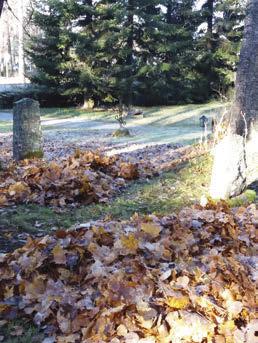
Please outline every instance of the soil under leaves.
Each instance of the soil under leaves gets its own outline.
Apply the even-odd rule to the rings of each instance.
[[[0,315],[3,321],[19,317],[29,318],[42,329],[49,342],[111,342],[140,343],[171,342],[220,342],[251,343],[255,342],[255,331],[257,327],[255,316],[255,230],[258,226],[258,212],[255,205],[233,209],[229,209],[225,203],[209,204],[204,208],[197,206],[181,210],[178,215],[170,215],[160,218],[153,215],[144,217],[135,216],[129,221],[98,221],[80,225],[75,231],[60,231],[39,239],[29,239],[25,246],[9,254],[0,256]]]

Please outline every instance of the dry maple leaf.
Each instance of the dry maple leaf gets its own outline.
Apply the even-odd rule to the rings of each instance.
[[[141,225],[141,229],[146,233],[155,238],[159,236],[161,229],[162,228],[158,225],[154,223],[142,223]]]
[[[133,234],[128,234],[130,235],[123,235],[120,239],[123,247],[133,253],[136,253],[137,248],[138,250],[139,243],[138,241]]]
[[[121,163],[120,167],[119,176],[125,179],[129,180],[133,180],[138,178],[139,176],[139,172],[137,166],[137,165],[130,163]]]
[[[54,258],[55,263],[58,264],[66,264],[66,255],[64,250],[60,245],[56,245],[52,251]]]
[[[190,302],[188,297],[184,296],[170,296],[172,297],[168,297],[165,302],[169,307],[176,309],[184,309],[188,306]]]

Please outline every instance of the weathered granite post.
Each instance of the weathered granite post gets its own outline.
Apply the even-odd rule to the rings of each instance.
[[[42,134],[40,120],[40,112],[39,103],[33,99],[25,98],[15,103],[13,111],[13,156],[15,160],[20,160],[28,158],[43,158],[42,141]]]

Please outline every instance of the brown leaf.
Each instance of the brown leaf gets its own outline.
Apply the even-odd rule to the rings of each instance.
[[[56,245],[54,249],[52,251],[54,258],[55,263],[58,264],[66,264],[66,255],[64,250],[60,245]]]

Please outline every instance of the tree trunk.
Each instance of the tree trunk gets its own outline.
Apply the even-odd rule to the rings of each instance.
[[[212,51],[213,49],[213,25],[214,7],[214,0],[208,0],[207,3],[207,13],[208,11],[207,20],[207,47],[208,51]]]
[[[239,194],[250,184],[258,179],[258,95],[258,16],[258,0],[249,0],[248,4],[244,38],[240,56],[240,60],[237,74],[235,99],[230,113],[228,134],[218,145],[215,150],[215,155],[210,192],[211,196],[215,198],[225,198]]]
[[[21,83],[25,83],[25,69],[24,50],[24,30],[23,26],[24,20],[24,15],[23,0],[20,0],[19,11],[18,33],[19,37],[19,75],[20,81]]]
[[[166,16],[166,22],[169,24],[173,23],[172,22],[172,5],[171,1],[169,1],[166,6],[167,7]]]
[[[14,61],[12,47],[11,35],[10,30],[9,23],[7,23],[7,39],[8,49],[8,53],[10,57],[10,71],[11,75],[9,76],[15,76],[13,75],[14,73]]]
[[[231,120],[232,131],[237,134],[243,136],[247,133],[250,135],[251,131],[251,127],[257,119],[258,107],[258,32],[258,0],[249,0],[247,16],[245,24],[245,30],[243,43],[240,57],[240,61],[238,69],[236,84],[236,93],[235,102],[233,108],[234,111]]]
[[[131,70],[133,67],[133,54],[134,34],[134,0],[128,0],[127,9],[127,26],[129,29],[129,33],[127,39],[127,44],[128,52],[126,58],[126,64],[128,68],[127,75],[129,81],[128,84],[128,93],[126,101],[126,103],[130,110],[132,104],[133,98],[132,80],[131,79],[132,75],[131,74]]]
[[[5,0],[0,0],[0,16],[1,16],[3,8],[3,7]]]

